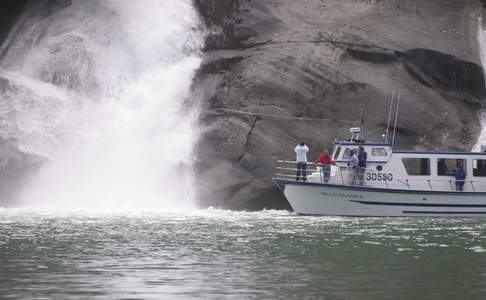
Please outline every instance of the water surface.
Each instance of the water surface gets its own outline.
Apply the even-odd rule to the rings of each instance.
[[[442,299],[446,298],[483,299],[486,294],[486,221],[479,219],[355,218],[305,217],[282,211],[247,213],[214,210],[206,210],[189,212],[129,213],[59,212],[49,210],[19,209],[0,209],[0,299],[7,299],[87,299],[159,299],[212,298],[255,299],[269,298],[392,299]]]

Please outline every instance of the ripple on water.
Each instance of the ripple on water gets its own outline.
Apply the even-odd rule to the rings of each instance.
[[[473,246],[475,247],[470,247],[469,249],[477,253],[481,253],[486,252],[486,249],[482,248],[484,247],[478,246]]]

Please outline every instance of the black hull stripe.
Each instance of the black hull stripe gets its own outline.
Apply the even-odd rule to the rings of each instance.
[[[486,215],[486,211],[480,211],[476,212],[472,211],[403,211],[404,214],[447,214],[451,215],[452,214],[463,215],[482,214]]]
[[[451,204],[429,203],[414,203],[392,202],[385,202],[365,201],[351,200],[349,201],[368,205],[390,206],[403,206],[424,207],[447,207],[468,208],[486,208],[486,204]]]

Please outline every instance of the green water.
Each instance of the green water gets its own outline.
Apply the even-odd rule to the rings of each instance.
[[[45,211],[0,209],[0,299],[183,299],[187,298],[236,299],[486,299],[486,220],[476,219],[350,218],[302,217],[286,212],[273,211],[248,213],[208,210],[180,213],[120,213],[114,214],[72,213]]]

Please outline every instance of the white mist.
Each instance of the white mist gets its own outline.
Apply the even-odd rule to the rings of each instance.
[[[482,18],[479,18],[478,23],[478,42],[480,49],[480,56],[482,68],[484,72],[486,69],[486,33],[482,25]],[[486,146],[486,112],[483,106],[481,114],[481,123],[482,129],[479,137],[474,147],[473,146],[473,151],[477,151],[477,152],[481,151],[481,146],[484,145]],[[485,79],[486,77],[486,71],[485,73]]]
[[[79,0],[45,18],[38,18],[34,12],[27,14],[25,25],[18,28],[7,54],[0,65],[3,75],[28,93],[19,97],[35,99],[34,104],[40,106],[52,116],[46,116],[41,112],[25,112],[26,107],[21,108],[15,121],[19,124],[21,119],[31,118],[39,121],[20,124],[49,138],[25,137],[20,143],[34,153],[38,147],[32,146],[32,140],[43,149],[42,140],[50,144],[41,152],[48,160],[25,190],[20,204],[30,206],[46,206],[64,209],[124,210],[168,210],[193,208],[192,177],[194,131],[192,110],[185,108],[184,102],[188,100],[192,79],[200,63],[199,52],[202,42],[197,15],[190,0],[95,0],[85,1]],[[22,98],[19,103],[30,101]]]

